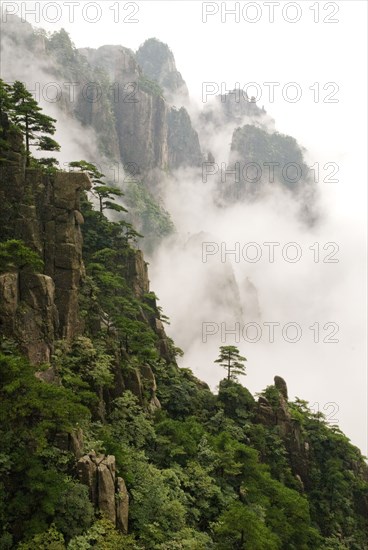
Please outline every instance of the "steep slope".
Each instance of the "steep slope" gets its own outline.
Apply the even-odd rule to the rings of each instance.
[[[114,105],[117,132],[120,146],[120,156],[126,166],[133,165],[132,172],[136,175],[145,176],[157,168],[163,171],[172,170],[184,165],[199,166],[201,162],[201,152],[197,134],[192,127],[189,115],[184,108],[178,110],[169,106],[165,99],[165,95],[161,80],[153,79],[150,72],[146,74],[145,67],[138,66],[139,58],[135,57],[132,51],[119,46],[103,46],[97,50],[85,49],[80,50],[92,66],[107,69],[116,91]]]
[[[155,38],[150,38],[141,45],[136,54],[137,61],[142,69],[149,79],[155,81],[163,88],[165,97],[170,104],[177,100],[184,103],[188,101],[189,95],[186,84],[181,74],[176,67],[174,56],[172,52],[167,45]]]
[[[80,121],[86,127],[90,127],[96,132],[98,144],[98,155],[110,162],[121,162],[127,172],[140,176],[147,184],[156,178],[151,173],[157,170],[164,172],[178,168],[181,164],[199,166],[202,158],[197,133],[193,130],[189,115],[180,110],[180,117],[171,108],[164,97],[162,88],[147,75],[138,64],[135,54],[130,50],[121,46],[104,46],[96,50],[90,48],[76,49],[64,29],[49,35],[44,31],[34,29],[27,23],[23,23],[17,16],[10,16],[2,24],[1,47],[3,59],[1,77],[10,82],[22,78],[27,66],[32,64],[41,86],[35,93],[47,103]],[[14,64],[5,62],[13,58],[20,61]],[[34,67],[34,57],[38,60]],[[28,82],[31,89],[34,83]],[[64,83],[77,83],[72,86]]]
[[[362,456],[336,426],[330,427],[322,415],[313,413],[304,401],[289,402],[286,382],[279,377],[256,398],[232,376],[222,381],[216,396],[187,369],[178,369],[175,359],[180,350],[167,338],[162,324],[165,319],[149,286],[147,266],[141,252],[134,247],[136,234],[122,214],[117,221],[109,221],[103,211],[95,210],[86,193],[91,185],[88,174],[44,168],[34,157],[26,168],[22,129],[17,123],[6,91],[0,118],[0,213],[3,223],[0,230],[0,435],[2,443],[0,466],[0,546],[5,550],[119,548],[162,550],[186,548],[207,549],[301,550],[364,549],[368,543],[368,469]]]
[[[261,185],[268,184],[281,184],[292,190],[300,188],[302,184],[308,181],[308,168],[303,157],[303,151],[294,138],[274,132],[270,134],[264,130],[248,124],[234,131],[232,138],[229,163],[234,168],[238,162],[239,174],[239,183],[244,195],[247,191],[251,194]]]

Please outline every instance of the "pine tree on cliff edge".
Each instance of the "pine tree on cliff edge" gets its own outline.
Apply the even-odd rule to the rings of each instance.
[[[60,146],[56,141],[48,136],[55,134],[55,119],[42,113],[42,109],[32,95],[26,88],[22,82],[16,81],[12,88],[12,108],[11,117],[22,132],[25,138],[27,158],[26,165],[29,166],[31,158],[30,151],[30,146],[37,146],[38,150],[51,151],[60,151]]]
[[[214,363],[218,363],[227,370],[227,378],[230,382],[230,380],[236,381],[238,375],[246,375],[246,367],[243,363],[248,360],[239,354],[239,349],[235,346],[220,346],[220,356]]]

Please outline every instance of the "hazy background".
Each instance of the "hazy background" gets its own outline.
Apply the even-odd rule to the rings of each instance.
[[[186,81],[194,104],[201,107],[202,82],[224,83],[229,91],[238,83],[258,82],[264,94],[259,101],[276,121],[276,130],[293,135],[307,150],[307,164],[334,162],[339,165],[338,183],[320,183],[322,220],[316,227],[308,230],[296,220],[295,204],[275,192],[261,203],[219,211],[212,199],[211,183],[203,185],[199,173],[182,171],[164,185],[166,204],[178,229],[177,237],[158,251],[150,266],[152,287],[171,322],[168,332],[187,353],[181,362],[215,387],[223,373],[213,364],[221,340],[209,337],[207,344],[202,343],[202,322],[258,322],[277,321],[282,324],[294,321],[301,325],[304,334],[297,344],[285,343],[276,329],[275,343],[268,344],[266,330],[259,342],[252,344],[240,340],[238,346],[248,359],[248,375],[245,381],[252,392],[260,391],[278,374],[287,379],[290,397],[297,396],[319,405],[320,411],[328,403],[337,403],[326,411],[363,451],[367,452],[366,290],[366,119],[366,26],[367,4],[363,1],[336,2],[338,23],[321,22],[331,10],[323,10],[326,2],[320,2],[320,23],[313,23],[312,2],[299,2],[303,17],[295,24],[284,22],[280,13],[284,2],[275,8],[275,22],[270,24],[266,5],[258,1],[263,16],[257,23],[235,22],[229,15],[226,23],[221,23],[220,14],[208,18],[208,23],[202,23],[202,1],[160,2],[137,2],[139,23],[115,23],[111,8],[116,2],[102,1],[102,19],[95,24],[82,20],[81,11],[86,2],[75,6],[75,22],[69,22],[65,2],[56,2],[62,9],[63,18],[52,25],[43,18],[37,23],[32,15],[27,16],[27,21],[52,31],[65,27],[77,47],[96,47],[106,44],[121,44],[136,50],[145,39],[154,36],[169,44],[175,56],[177,66]],[[256,264],[228,262],[222,265],[219,254],[202,263],[202,241],[226,242],[230,249],[236,243],[278,241],[282,244],[296,240],[303,248],[303,259],[295,264],[285,262],[277,251],[274,265],[263,258]],[[309,246],[316,242],[323,244],[332,241],[339,244],[338,264],[314,263]],[[310,325],[335,321],[339,326],[339,344],[314,343]],[[339,85],[338,103],[314,102],[310,85],[320,83],[321,99],[326,93],[322,86],[329,81]],[[292,80],[302,87],[303,97],[296,103],[286,102],[279,89]],[[219,162],[228,162],[229,136],[219,134]],[[270,104],[263,82],[281,82],[275,93],[275,102]],[[63,124],[62,146],[68,146],[67,124]],[[19,6],[34,7],[35,2],[8,2]],[[121,10],[121,19],[130,12]]]

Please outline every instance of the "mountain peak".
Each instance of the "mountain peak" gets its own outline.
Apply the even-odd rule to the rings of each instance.
[[[177,70],[174,56],[168,45],[155,38],[150,38],[143,43],[139,48],[136,54],[136,58],[140,66],[149,79],[156,81],[164,89],[166,98],[171,104],[178,98],[185,102],[188,98],[188,90],[185,82],[180,72]]]

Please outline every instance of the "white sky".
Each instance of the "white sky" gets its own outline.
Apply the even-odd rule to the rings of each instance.
[[[275,20],[271,24],[267,2],[257,2],[260,20],[252,24],[241,17],[238,23],[233,16],[228,15],[225,22],[221,22],[222,2],[209,2],[218,12],[202,22],[203,3],[199,1],[162,1],[150,0],[133,2],[111,1],[90,2],[82,0],[74,2],[75,20],[71,23],[68,2],[60,0],[56,2],[2,2],[3,6],[20,15],[33,8],[40,14],[38,21],[29,13],[26,18],[32,24],[53,31],[65,27],[77,47],[97,47],[107,44],[120,44],[135,50],[148,38],[155,37],[168,44],[174,53],[177,66],[187,83],[191,97],[201,102],[202,82],[215,82],[220,88],[222,83],[231,90],[238,81],[241,87],[250,82],[257,82],[261,86],[262,97],[259,101],[276,121],[276,129],[293,136],[308,149],[310,162],[338,162],[340,182],[329,193],[332,208],[345,227],[356,225],[364,232],[366,226],[367,76],[367,1],[310,2],[305,0],[297,2],[275,2]],[[354,394],[341,407],[341,427],[367,455],[366,422],[367,418],[366,393],[366,342],[361,342],[358,359],[362,390],[357,404]],[[362,299],[356,302],[356,324],[361,327],[366,323],[366,239],[362,236],[358,243],[350,243],[356,247],[355,254],[348,254],[359,268],[351,278],[351,300],[348,291],[341,299],[341,315],[349,308],[357,290]],[[280,90],[289,82],[297,82],[302,92],[302,98],[295,104],[285,100]],[[323,90],[323,86],[331,81],[339,86],[336,103],[327,103],[322,100],[332,89]],[[263,82],[279,82],[274,103],[270,104],[267,88]],[[290,5],[286,13],[292,19],[296,13],[295,3],[300,11],[300,21],[293,23],[285,21],[282,16],[286,4]],[[313,102],[313,92],[308,88],[317,82],[321,95],[319,102]],[[133,17],[139,21],[131,24],[122,20],[134,10],[134,4],[139,10]],[[255,3],[226,1],[227,9]],[[349,365],[339,373],[339,384],[343,384],[342,377],[349,376]],[[249,18],[255,18],[255,7],[250,6],[247,13]],[[95,17],[101,8],[100,19],[96,24],[87,20]],[[328,17],[339,20],[335,23],[323,22]],[[314,22],[317,6],[319,11],[319,22]],[[58,14],[62,17],[54,23],[49,22]],[[333,236],[326,235],[325,242],[334,240]],[[309,399],[300,390],[299,397]],[[119,14],[120,22],[113,20]]]

